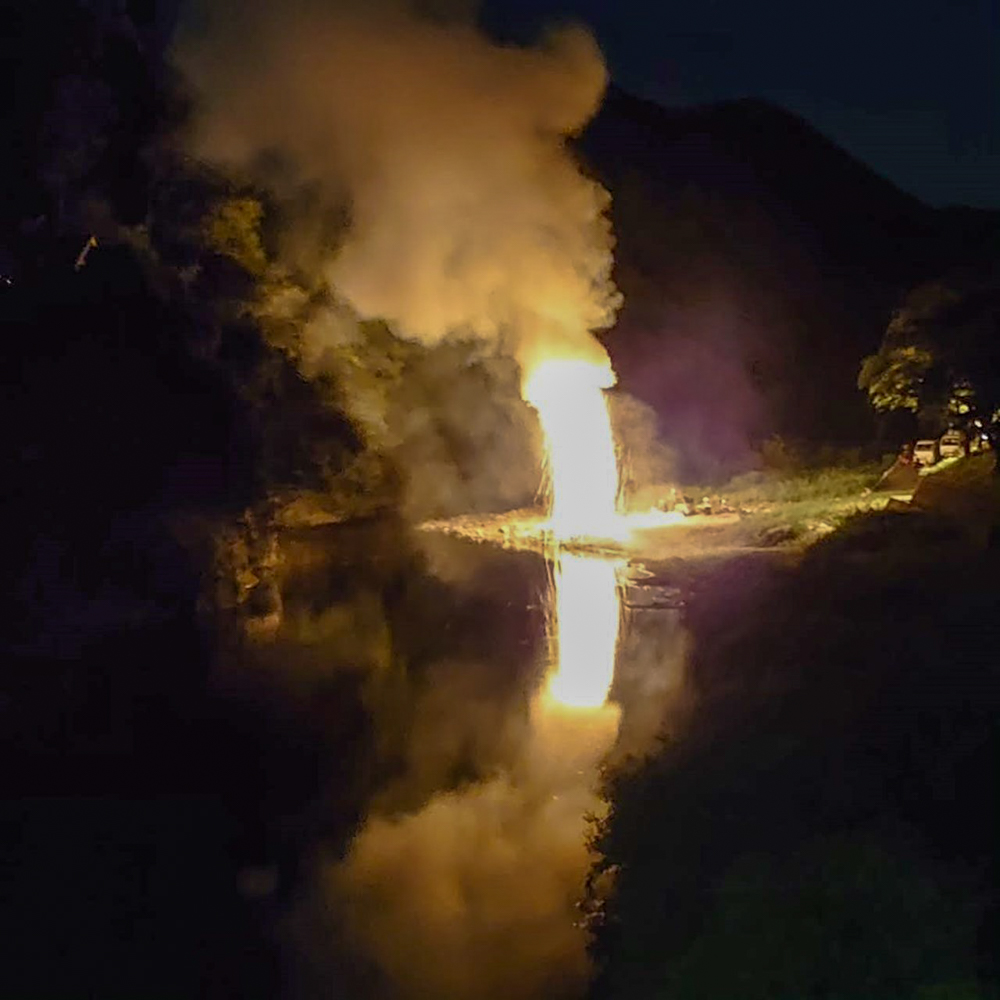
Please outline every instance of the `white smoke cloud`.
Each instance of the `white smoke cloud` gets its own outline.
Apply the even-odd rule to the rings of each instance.
[[[603,349],[588,334],[612,324],[619,298],[610,279],[612,243],[605,190],[582,174],[564,144],[595,111],[607,80],[603,62],[591,35],[579,28],[562,29],[535,50],[498,46],[468,24],[418,18],[394,5],[378,4],[368,8],[300,2],[289,7],[241,7],[236,22],[216,4],[178,48],[178,60],[199,91],[199,115],[192,148],[208,160],[249,169],[263,152],[275,151],[294,165],[301,179],[322,186],[330,202],[345,204],[349,221],[341,243],[322,265],[327,281],[362,317],[386,319],[402,334],[432,343],[455,331],[497,341],[523,358],[540,341],[546,350],[603,357]]]

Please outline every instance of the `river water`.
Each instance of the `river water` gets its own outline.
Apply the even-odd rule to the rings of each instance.
[[[248,906],[281,948],[284,984],[289,997],[570,997],[582,994],[589,976],[581,899],[593,858],[587,843],[606,806],[600,796],[602,769],[655,748],[657,736],[684,715],[686,639],[677,595],[645,586],[641,570],[624,565],[558,567],[533,552],[511,551],[391,524],[288,531],[278,537],[268,597],[221,639],[217,683],[228,697],[252,706],[271,734],[264,775],[256,787],[260,843],[238,876]],[[581,708],[563,705],[551,675],[557,663],[572,684],[592,688],[613,677],[609,706]],[[608,618],[619,620],[617,643],[598,632]],[[589,578],[613,582],[588,593],[579,583]]]

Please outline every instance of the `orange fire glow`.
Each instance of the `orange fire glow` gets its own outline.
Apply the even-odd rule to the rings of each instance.
[[[623,529],[616,512],[619,479],[613,434],[604,390],[615,384],[615,376],[609,361],[599,363],[583,360],[557,359],[540,362],[527,376],[523,390],[525,399],[537,410],[546,441],[546,459],[550,496],[549,524],[558,539],[586,536],[619,538]]]
[[[616,378],[607,356],[591,359],[550,357],[530,367],[522,389],[525,399],[537,410],[544,435],[549,492],[547,528],[556,540],[550,625],[554,664],[546,685],[544,704],[591,714],[605,707],[613,679],[619,632],[620,607],[616,571],[622,563],[568,552],[564,544],[572,539],[591,538],[626,542],[632,531],[678,523],[683,515],[658,511],[627,515],[618,511],[619,475],[615,443],[605,390],[614,385]]]
[[[565,707],[595,709],[604,705],[613,680],[619,631],[619,599],[615,569],[621,563],[564,552],[558,553],[554,566],[554,597],[551,627],[555,647],[554,668],[547,682],[546,695]]]
[[[548,526],[558,542],[581,536],[618,538],[623,526],[616,509],[619,485],[616,451],[605,391],[616,382],[610,361],[558,358],[541,361],[530,370],[523,386],[524,397],[537,410],[545,438],[549,494]],[[599,710],[605,703],[613,678],[619,626],[619,607],[614,563],[558,550],[554,559],[553,602],[551,617],[554,665],[546,685],[545,702],[572,709]]]

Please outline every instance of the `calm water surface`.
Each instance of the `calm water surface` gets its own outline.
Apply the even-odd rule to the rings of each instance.
[[[503,550],[384,523],[283,534],[272,603],[281,608],[268,629],[233,632],[222,646],[217,683],[263,723],[270,744],[256,788],[260,844],[238,879],[244,897],[280,942],[289,996],[334,996],[346,988],[364,995],[572,995],[580,989],[580,930],[573,930],[574,904],[587,872],[585,813],[601,806],[592,794],[598,783],[597,757],[642,753],[652,747],[665,719],[682,711],[685,638],[678,609],[649,598],[652,592],[623,584],[614,596],[621,618],[612,699],[622,708],[617,743],[614,723],[574,722],[570,733],[540,737],[537,713],[532,711],[553,659],[554,567],[537,554]],[[516,856],[530,856],[536,871],[523,886]],[[502,937],[507,958],[493,962],[491,942]]]

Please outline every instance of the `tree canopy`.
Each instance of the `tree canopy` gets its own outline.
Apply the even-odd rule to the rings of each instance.
[[[942,279],[919,286],[910,291],[892,317],[878,352],[863,359],[858,380],[859,388],[866,390],[873,407],[880,411],[907,410],[915,413],[929,432],[938,433],[947,425],[966,425],[978,420],[996,444],[1000,422],[1000,264],[993,260],[986,265],[954,272]]]

